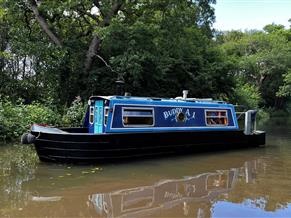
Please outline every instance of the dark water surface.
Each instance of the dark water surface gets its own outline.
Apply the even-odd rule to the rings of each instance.
[[[0,217],[64,217],[203,217],[291,217],[291,119],[272,119],[262,126],[268,133],[266,148],[251,148],[247,149],[195,154],[184,156],[145,160],[139,162],[105,165],[77,166],[39,163],[33,147],[21,146],[6,145],[0,146]]]

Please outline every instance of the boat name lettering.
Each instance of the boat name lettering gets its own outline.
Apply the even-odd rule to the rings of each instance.
[[[178,199],[183,197],[184,196],[180,193],[179,192],[175,193],[170,192],[166,191],[164,195],[165,200],[166,199],[170,199],[173,200]]]
[[[163,112],[164,118],[166,121],[169,118],[175,117],[180,113],[184,113],[188,121],[190,119],[195,119],[195,112],[190,112],[190,110],[188,108],[183,110],[183,108],[173,108],[169,110]]]

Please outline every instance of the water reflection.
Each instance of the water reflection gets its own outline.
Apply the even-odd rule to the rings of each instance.
[[[250,152],[249,150],[234,152],[228,154],[199,156],[162,161],[151,161],[137,165],[106,166],[105,170],[88,174],[98,167],[74,167],[62,165],[56,165],[36,164],[35,167],[25,168],[25,177],[21,176],[19,169],[16,175],[6,177],[6,181],[2,180],[7,185],[0,188],[2,192],[0,210],[0,216],[16,216],[87,217],[150,217],[173,217],[189,216],[200,217],[216,217],[219,211],[221,216],[228,216],[228,213],[221,213],[221,211],[231,211],[231,208],[237,208],[242,211],[247,208],[256,208],[262,210],[258,213],[264,217],[268,211],[273,211],[278,215],[281,210],[286,208],[290,211],[291,194],[287,191],[291,189],[291,175],[289,171],[291,160],[281,155],[281,160],[277,157],[280,150],[274,149],[266,150],[251,150],[255,159],[247,160],[246,154]],[[239,212],[235,209],[232,215],[249,215],[252,211]],[[283,150],[290,154],[290,150]],[[154,164],[159,164],[158,169]]]
[[[37,157],[34,151],[31,146],[16,146],[12,145],[2,146],[0,143],[0,216],[5,214],[7,210],[10,211],[23,206],[27,203],[26,199],[28,199],[31,193],[23,188],[23,183],[33,180],[35,177],[35,173],[37,162]]]
[[[185,156],[134,162],[134,163],[99,166],[76,166],[39,163],[34,148],[22,146],[0,146],[0,217],[143,217],[181,217],[185,216],[200,217],[290,217],[291,209],[291,124],[279,120],[264,127],[268,132],[267,147],[263,148],[196,154]]]
[[[251,161],[247,161],[241,168],[234,168],[227,170],[217,170],[216,172],[204,173],[192,176],[188,176],[182,179],[171,179],[157,182],[151,186],[144,186],[118,190],[107,193],[98,193],[94,194],[89,197],[91,203],[93,204],[97,214],[103,217],[137,217],[161,214],[161,213],[170,215],[172,210],[176,213],[179,211],[186,216],[190,215],[195,215],[198,217],[211,217],[211,213],[212,203],[220,196],[225,195],[233,189],[236,183],[240,182],[247,183],[254,183],[258,169],[264,165],[261,160],[255,160]]]

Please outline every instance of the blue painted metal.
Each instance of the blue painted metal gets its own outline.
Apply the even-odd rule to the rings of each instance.
[[[94,119],[92,124],[90,121],[90,114],[93,107],[93,115],[94,113],[94,104],[90,104],[92,105],[89,105],[88,109],[88,113],[86,113],[86,116],[88,116],[88,123],[89,133],[94,133]]]
[[[96,101],[95,102],[94,120],[94,133],[103,133],[103,129],[104,115],[104,109],[103,100],[98,100]]]
[[[233,111],[231,107],[215,107],[213,104],[212,107],[205,107],[199,106],[195,107],[193,104],[191,107],[169,107],[153,105],[154,106],[141,106],[144,108],[154,108],[155,123],[154,127],[144,127],[138,128],[124,127],[122,121],[122,107],[141,107],[140,105],[136,105],[130,104],[126,105],[122,104],[115,104],[114,109],[114,117],[111,123],[109,132],[133,132],[156,131],[168,131],[191,130],[232,130],[238,129],[235,119],[233,115]],[[227,111],[228,121],[228,126],[207,126],[205,119],[205,110],[215,110],[219,109]],[[183,112],[185,115],[185,121],[183,122],[178,121],[176,116],[179,112]]]
[[[83,122],[83,127],[88,127],[89,125],[89,108],[88,106],[86,112]]]
[[[205,130],[209,131],[214,130],[237,130],[238,126],[234,106],[220,101],[190,101],[171,99],[156,99],[135,97],[114,96],[110,97],[105,97],[103,98],[110,101],[109,107],[110,111],[108,117],[107,126],[102,125],[104,113],[102,96],[96,99],[98,106],[102,108],[102,114],[99,110],[99,119],[95,117],[96,121],[94,123],[94,133],[111,132],[142,132],[165,131],[187,131],[196,130],[198,131]],[[122,120],[122,107],[131,107],[154,108],[154,118],[155,122],[153,127],[124,127]],[[223,110],[227,112],[228,122],[228,126],[207,126],[205,119],[205,110]],[[176,117],[178,112],[182,112],[186,115],[185,122],[179,122]],[[104,131],[101,131],[101,126],[103,127]],[[97,124],[96,122],[101,121]]]

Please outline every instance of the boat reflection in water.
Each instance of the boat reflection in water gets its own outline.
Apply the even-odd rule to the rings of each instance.
[[[232,190],[237,182],[249,183],[254,182],[255,176],[257,169],[260,164],[260,160],[251,161],[245,162],[243,167],[237,168],[233,168],[229,170],[221,170],[211,173],[203,173],[195,176],[191,176],[180,179],[172,179],[160,181],[150,186],[144,186],[133,188],[114,191],[107,193],[98,193],[90,196],[90,201],[97,212],[99,216],[112,217],[136,217],[153,215],[155,216],[162,215],[166,216],[177,215],[178,211],[180,211],[180,215],[195,215],[198,217],[211,217],[211,209],[213,204],[221,195],[224,200],[227,196],[227,193]]]

